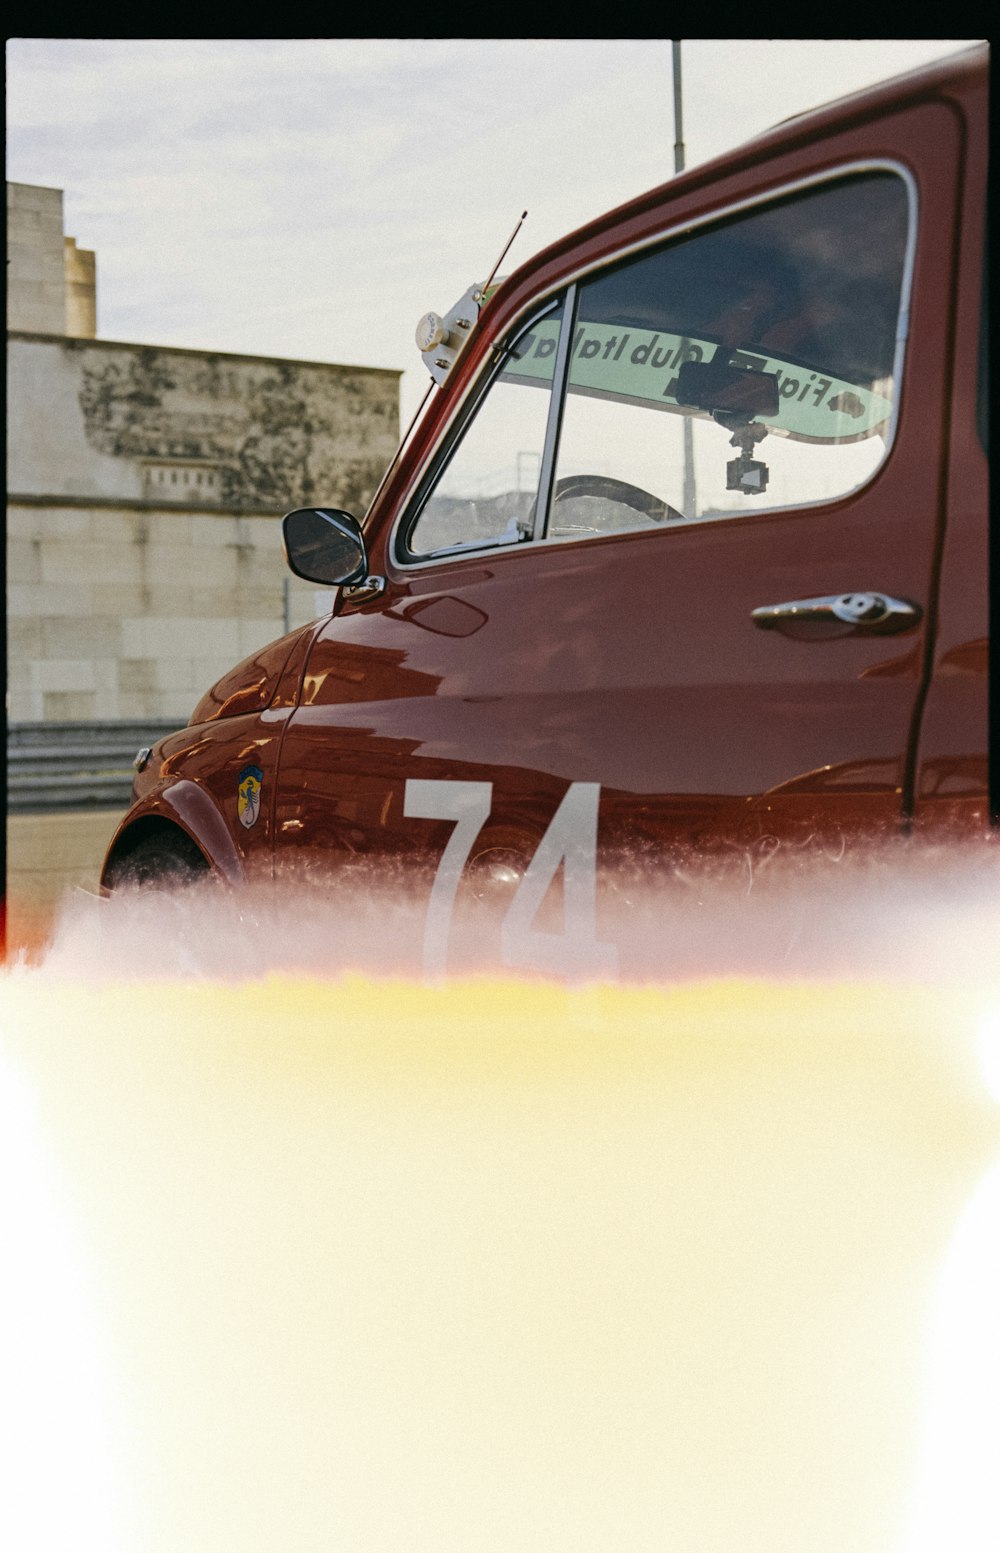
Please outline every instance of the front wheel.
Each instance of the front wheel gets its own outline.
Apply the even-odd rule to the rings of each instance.
[[[112,891],[124,889],[172,889],[186,887],[204,880],[209,876],[209,864],[197,846],[182,832],[168,836],[160,834],[144,837],[113,859],[107,874],[107,887]]]

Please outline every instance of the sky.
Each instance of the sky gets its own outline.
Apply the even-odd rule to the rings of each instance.
[[[405,425],[428,383],[414,340],[416,322],[428,308],[445,313],[472,282],[486,279],[523,209],[529,216],[503,268],[504,274],[574,227],[673,176],[675,136],[670,39],[114,39],[22,38],[7,42],[7,179],[64,189],[65,231],[97,254],[98,334],[107,339],[402,369],[401,412]],[[682,40],[685,164],[702,163],[790,116],[967,46],[970,40],[702,40]]]

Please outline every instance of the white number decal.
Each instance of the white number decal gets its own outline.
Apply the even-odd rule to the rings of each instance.
[[[617,947],[596,941],[596,853],[600,784],[576,782],[569,787],[523,877],[502,925],[502,957],[505,964],[561,975],[584,970],[612,978],[618,971]],[[564,924],[562,933],[546,933],[533,928],[534,919],[562,863]]]
[[[445,970],[451,917],[458,881],[476,838],[489,816],[492,802],[492,784],[487,782],[444,781],[408,779],[405,786],[404,815],[408,817],[450,820],[457,822],[443,852],[431,892],[424,932],[424,965],[427,976],[442,976]]]
[[[560,975],[583,972],[606,977],[616,976],[618,965],[617,947],[596,940],[596,853],[600,784],[576,783],[570,785],[519,885],[500,930],[503,964]],[[489,817],[492,803],[492,783],[407,779],[403,811],[407,817],[455,820],[456,825],[442,856],[430,896],[424,936],[424,961],[426,974],[440,977],[445,971],[451,918],[459,878],[479,833]],[[535,918],[561,864],[563,868],[564,925],[561,933],[542,932],[534,927]]]

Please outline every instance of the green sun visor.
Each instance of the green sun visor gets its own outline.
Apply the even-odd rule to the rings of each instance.
[[[858,441],[886,431],[892,408],[891,399],[869,387],[845,381],[819,369],[748,350],[733,350],[707,339],[633,327],[583,321],[576,326],[572,348],[568,391],[707,419],[714,412],[742,411],[778,434],[805,442],[838,443]],[[503,370],[505,380],[527,384],[551,384],[560,324],[558,319],[542,319],[517,341]],[[685,363],[704,363],[705,373],[680,372]]]

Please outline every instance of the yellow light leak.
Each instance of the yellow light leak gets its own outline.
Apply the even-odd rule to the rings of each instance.
[[[947,1527],[958,1493],[964,1552],[992,1547],[998,1520],[994,1474],[984,1482],[1000,1384],[986,1309],[976,1300],[996,1256],[1000,1114],[982,1073],[982,1022],[996,1001],[976,986],[708,981],[667,988],[564,988],[496,979],[429,987],[349,977],[330,982],[274,977],[255,984],[101,983],[21,971],[0,984],[9,1068],[35,1107],[12,1171],[17,1182],[44,1173],[53,1189],[27,1196],[7,1246],[20,1339],[60,1367],[60,1394],[39,1392],[70,1425],[32,1436],[40,1523],[71,1484],[75,1530],[50,1542],[8,1538],[7,1546],[99,1546],[103,1517],[130,1553],[320,1553],[603,1553],[698,1549],[698,1553],[925,1553],[920,1526]],[[88,1350],[77,1291],[86,1289],[110,1407],[91,1416],[92,1374],[66,1357]],[[67,1213],[78,1269],[45,1258]],[[22,1368],[22,1398],[5,1396],[14,1438],[36,1380]],[[76,1493],[83,1464],[102,1496]]]
[[[50,1173],[48,1152],[40,1137],[31,1092],[0,1054],[0,1244],[4,1248],[0,1294],[0,1544],[21,1553],[69,1547],[82,1553],[112,1553],[121,1548],[116,1522],[118,1462],[112,1447],[107,1398],[108,1360],[95,1325],[93,1291],[88,1289],[76,1236],[78,1229]]]

